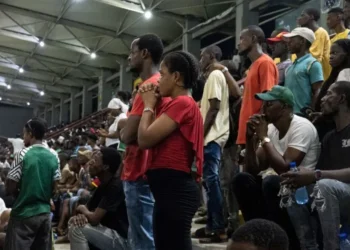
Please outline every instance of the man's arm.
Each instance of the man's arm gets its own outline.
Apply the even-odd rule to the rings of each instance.
[[[317,99],[319,92],[324,80],[323,77],[323,73],[321,64],[317,61],[312,64],[310,69],[309,72],[310,81],[312,86],[312,108],[314,109]]]
[[[121,141],[128,145],[136,141],[137,139],[137,133],[139,125],[141,120],[141,116],[140,116],[133,115],[129,116],[126,122],[125,126],[120,132],[120,137]]]
[[[314,83],[312,86],[312,108],[315,109],[315,107],[319,93],[323,83],[323,81],[319,81],[321,82]]]
[[[215,121],[220,108],[220,101],[217,99],[211,99],[209,100],[210,106],[206,116],[204,123],[204,137],[206,137]]]

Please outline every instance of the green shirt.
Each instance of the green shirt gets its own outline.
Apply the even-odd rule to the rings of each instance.
[[[19,183],[19,194],[14,203],[11,213],[11,217],[18,218],[26,218],[41,214],[50,212],[50,202],[53,192],[53,183],[61,178],[59,158],[56,152],[43,145],[36,144],[20,151],[20,153],[16,155],[14,162],[8,174],[7,178]]]

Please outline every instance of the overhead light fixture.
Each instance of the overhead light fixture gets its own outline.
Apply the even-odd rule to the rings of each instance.
[[[27,106],[30,106],[30,102],[27,102]]]
[[[41,47],[44,47],[45,45],[44,41],[40,41],[39,44]]]
[[[94,59],[96,58],[96,53],[94,52],[93,51],[90,55],[91,58]]]
[[[0,97],[0,102],[2,99],[2,97]]]
[[[8,87],[6,88],[10,90],[11,89],[11,85],[9,83],[7,86]]]
[[[19,67],[19,73],[23,73],[24,71],[25,70],[21,67],[20,69]]]
[[[150,19],[152,16],[152,12],[148,10],[144,12],[144,16],[146,19]]]
[[[40,91],[40,96],[44,96],[45,95],[44,91]]]

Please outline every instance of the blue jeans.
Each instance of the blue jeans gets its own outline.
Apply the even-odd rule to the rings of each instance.
[[[215,232],[220,233],[225,232],[225,226],[223,212],[223,199],[220,185],[219,170],[220,163],[221,159],[221,148],[218,144],[214,142],[209,142],[204,148],[204,155],[203,178],[206,185],[207,197],[207,214],[208,218],[206,227],[208,232]]]
[[[129,244],[133,250],[154,250],[155,246],[153,236],[153,217],[154,199],[150,190],[148,183],[144,180],[138,180],[136,181],[123,181],[123,185],[128,216],[129,224],[129,229],[128,236]]]

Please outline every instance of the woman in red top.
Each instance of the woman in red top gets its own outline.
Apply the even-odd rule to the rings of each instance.
[[[138,130],[138,143],[140,148],[151,149],[149,158],[147,175],[151,190],[155,199],[153,224],[155,245],[157,250],[188,250],[192,249],[190,234],[192,219],[199,206],[199,189],[195,179],[201,176],[202,172],[203,152],[203,121],[199,108],[191,96],[190,90],[194,85],[198,77],[199,71],[198,63],[194,56],[185,52],[174,52],[167,55],[162,62],[160,68],[161,77],[159,81],[159,87],[147,84],[140,87],[139,92],[142,97],[145,107]],[[159,97],[172,97],[171,101],[164,106],[159,114],[155,114],[154,109]]]

